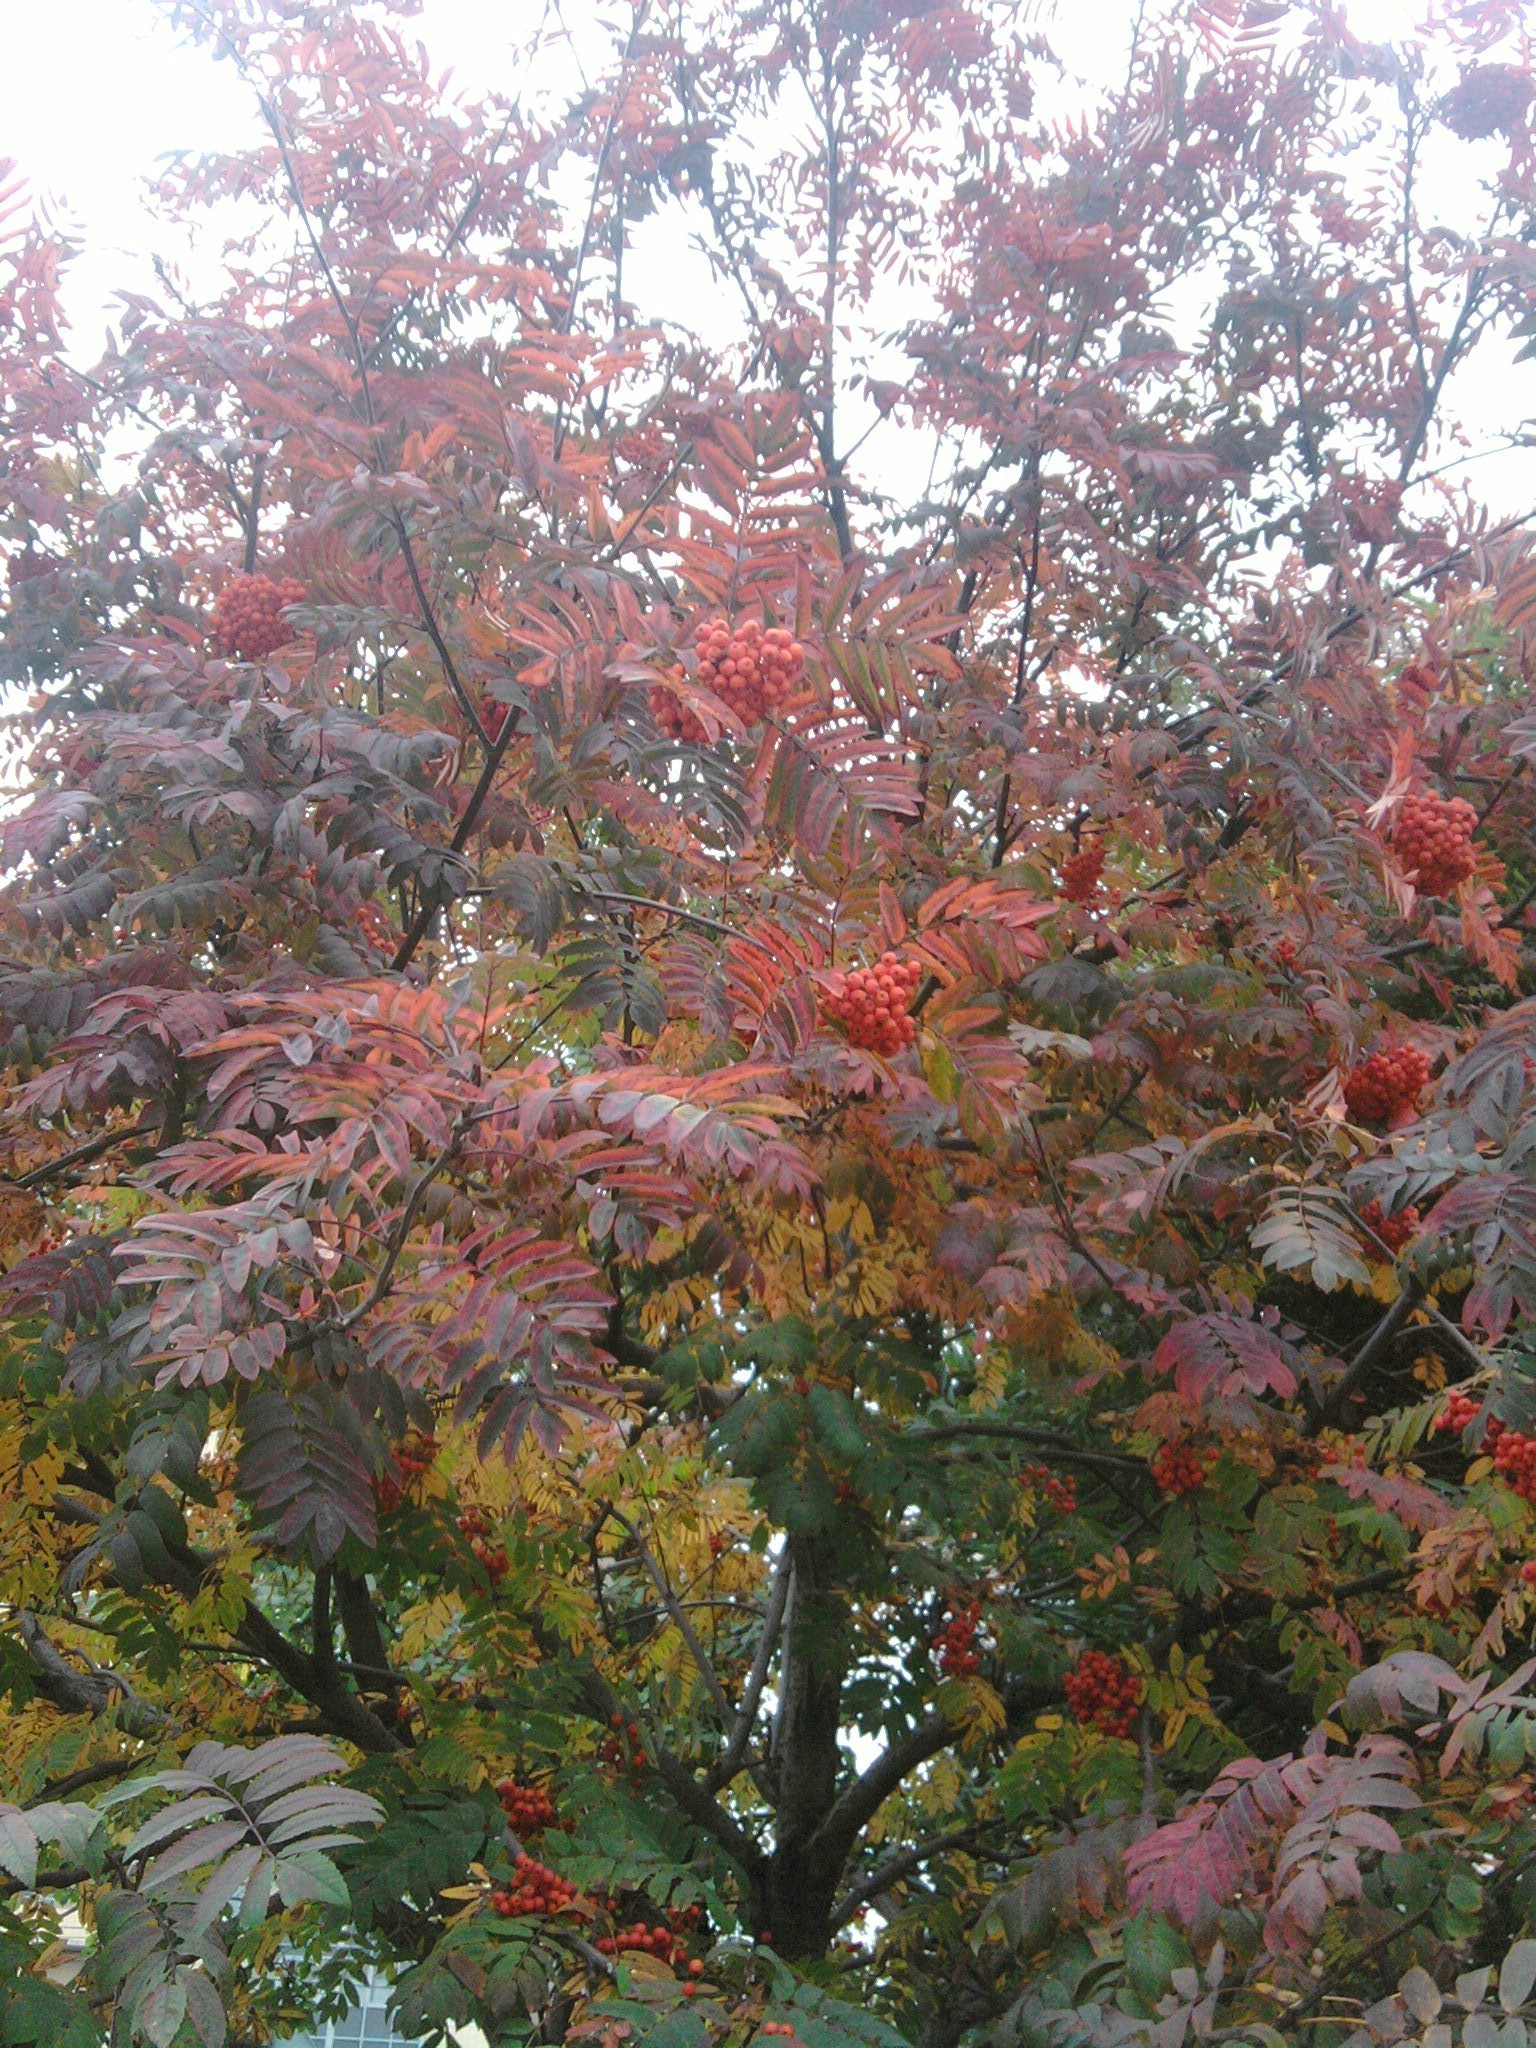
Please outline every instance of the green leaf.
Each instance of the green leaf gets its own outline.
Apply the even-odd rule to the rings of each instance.
[[[349,1904],[349,1893],[345,1881],[330,1858],[318,1849],[278,1858],[276,1866],[276,1884],[284,1905],[290,1907],[311,1900],[343,1908]]]
[[[1164,1919],[1143,1912],[1127,1923],[1124,1938],[1126,1973],[1131,1985],[1150,2012],[1166,1990],[1176,1969],[1187,1969],[1194,1964],[1194,1953],[1184,1935]]]

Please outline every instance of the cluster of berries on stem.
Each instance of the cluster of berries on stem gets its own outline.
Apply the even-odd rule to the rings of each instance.
[[[705,621],[696,630],[697,680],[731,710],[745,727],[756,725],[796,693],[804,673],[804,650],[792,634],[782,627],[764,628],[757,619],[746,619],[733,629],[721,621]],[[691,744],[702,744],[706,737],[703,725],[667,685],[657,685],[651,692],[652,711],[668,735]]]
[[[470,1506],[461,1511],[457,1518],[457,1525],[460,1532],[468,1541],[471,1552],[493,1583],[497,1583],[507,1574],[509,1562],[505,1549],[500,1545],[490,1541],[490,1525],[484,1511],[478,1507]]]
[[[1392,830],[1393,845],[1405,871],[1418,890],[1427,895],[1445,896],[1475,872],[1476,854],[1472,840],[1478,816],[1471,804],[1459,798],[1449,800],[1430,794],[1407,796],[1396,814]]]
[[[1109,1736],[1128,1737],[1132,1730],[1143,1693],[1142,1682],[1119,1657],[1097,1650],[1086,1650],[1065,1678],[1064,1687],[1067,1703],[1074,1717],[1082,1724],[1094,1727]]]
[[[1451,1433],[1461,1436],[1481,1411],[1483,1403],[1458,1388],[1453,1388],[1448,1394],[1446,1402],[1436,1420],[1435,1427],[1438,1431]]]
[[[1485,1431],[1484,1445],[1490,1449],[1495,1470],[1515,1494],[1530,1503],[1536,1504],[1536,1438],[1507,1428],[1491,1417]]]
[[[908,1012],[922,978],[922,967],[915,961],[888,950],[873,966],[848,971],[822,997],[823,1014],[840,1024],[851,1045],[891,1058],[914,1041],[916,1022]]]
[[[397,1507],[415,1480],[429,1471],[438,1453],[439,1446],[434,1436],[413,1431],[391,1451],[392,1472],[388,1471],[374,1480],[374,1491],[380,1511],[391,1512]]]
[[[514,1881],[510,1888],[492,1891],[492,1906],[499,1916],[505,1918],[527,1915],[557,1914],[568,1908],[578,1896],[576,1887],[548,1867],[525,1853],[519,1853],[514,1863]]]
[[[260,660],[296,638],[295,630],[283,617],[286,610],[305,601],[306,591],[298,580],[286,577],[276,582],[263,574],[237,576],[220,591],[212,611],[213,636],[222,652],[237,659]]]
[[[1167,1443],[1160,1448],[1150,1462],[1151,1476],[1164,1495],[1179,1496],[1195,1493],[1205,1484],[1210,1453],[1203,1455],[1188,1443]]]
[[[509,1825],[515,1834],[523,1837],[535,1835],[560,1824],[552,1798],[545,1786],[527,1785],[509,1777],[497,1784],[496,1791]]]
[[[1536,1438],[1510,1428],[1495,1416],[1488,1419],[1483,1433],[1482,1449],[1491,1456],[1494,1469],[1516,1495],[1536,1506]],[[1482,1410],[1482,1403],[1459,1389],[1452,1389],[1435,1425],[1438,1430],[1461,1435]]]
[[[604,1738],[599,1747],[599,1756],[602,1762],[618,1770],[628,1769],[637,1779],[648,1767],[648,1760],[643,1744],[642,1732],[637,1722],[626,1722],[622,1714],[616,1713],[611,1717],[610,1726],[613,1732]]]
[[[981,1614],[981,1602],[972,1600],[952,1612],[949,1619],[933,1640],[933,1646],[937,1651],[940,1672],[948,1676],[969,1676],[981,1669],[981,1655],[974,1645]]]
[[[1102,841],[1094,839],[1082,845],[1062,862],[1060,873],[1060,895],[1068,902],[1086,906],[1095,901],[1099,893],[1105,858]]]
[[[1040,1492],[1051,1507],[1062,1513],[1074,1512],[1077,1505],[1075,1479],[1069,1475],[1056,1475],[1044,1464],[1030,1464],[1021,1469],[1018,1482],[1033,1491]]]
[[[1351,1069],[1344,1077],[1343,1092],[1350,1115],[1359,1122],[1391,1124],[1405,1120],[1413,1114],[1430,1072],[1430,1060],[1422,1050],[1410,1043],[1381,1048]]]
[[[1360,1220],[1388,1250],[1395,1255],[1415,1236],[1421,1220],[1418,1207],[1409,1206],[1390,1215],[1383,1211],[1379,1202],[1373,1199],[1360,1209]]]
[[[695,1980],[705,1972],[703,1962],[689,1958],[686,1940],[697,1935],[702,1919],[702,1908],[695,1904],[649,1919],[642,1917],[615,1926],[613,1932],[595,1940],[594,1945],[600,1953],[612,1956],[627,1953],[649,1953],[671,1969],[683,1968]],[[616,1923],[621,1909],[618,1897],[599,1897],[595,1903]]]

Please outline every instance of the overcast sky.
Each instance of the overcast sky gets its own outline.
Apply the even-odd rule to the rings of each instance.
[[[142,182],[167,152],[226,149],[258,135],[250,100],[230,67],[178,41],[154,0],[13,0],[5,10],[6,57],[0,68],[0,155],[14,156],[38,194],[57,206],[59,224],[81,237],[85,250],[70,291],[77,355],[95,354],[111,293],[124,284],[143,284],[154,229],[139,197]],[[466,85],[511,89],[519,77],[511,46],[536,16],[543,0],[426,0],[414,27],[435,61]],[[1087,77],[1119,77],[1135,0],[1019,0],[1035,21],[1048,21],[1050,36],[1070,68]],[[1536,375],[1483,352],[1453,398],[1479,434],[1493,440],[1536,408]],[[1530,501],[1529,454],[1522,451],[1480,462],[1475,473],[1480,494],[1500,513],[1525,509]],[[1349,23],[1362,36],[1384,39],[1403,32],[1422,10],[1406,0],[1346,0]],[[600,0],[559,0],[565,18],[579,36],[613,11]],[[692,314],[709,300],[682,286]]]

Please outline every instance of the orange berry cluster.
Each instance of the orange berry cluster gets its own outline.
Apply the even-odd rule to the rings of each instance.
[[[1061,866],[1060,893],[1064,899],[1075,904],[1088,905],[1098,896],[1105,860],[1102,841],[1092,840],[1065,859]]]
[[[414,1480],[429,1471],[439,1449],[435,1437],[413,1431],[390,1452],[394,1473],[385,1473],[374,1480],[374,1491],[380,1510],[390,1512],[397,1507]]]
[[[760,2030],[763,2035],[787,2038],[793,2038],[795,2034],[794,2022],[787,2022],[765,2021]]]
[[[1415,1235],[1421,1219],[1417,1207],[1409,1206],[1391,1215],[1384,1213],[1379,1202],[1373,1199],[1360,1210],[1360,1221],[1394,1254],[1400,1251]]]
[[[1074,1512],[1077,1505],[1074,1477],[1054,1475],[1047,1466],[1039,1464],[1024,1466],[1019,1475],[1020,1484],[1043,1493],[1048,1504],[1062,1513]]]
[[[538,1833],[556,1824],[556,1809],[548,1791],[542,1786],[524,1785],[509,1777],[497,1784],[496,1791],[509,1824],[517,1835],[526,1836]]]
[[[937,1652],[940,1671],[947,1675],[970,1676],[980,1669],[981,1657],[975,1646],[975,1639],[981,1613],[981,1602],[974,1600],[953,1613],[945,1626],[932,1641]]]
[[[1429,1077],[1430,1059],[1418,1047],[1406,1044],[1379,1050],[1350,1070],[1343,1082],[1346,1107],[1357,1121],[1387,1123],[1415,1110],[1419,1096]]]
[[[1207,1471],[1206,1459],[1190,1445],[1169,1443],[1162,1446],[1150,1462],[1151,1475],[1164,1495],[1181,1496],[1198,1491],[1205,1483]]]
[[[526,1915],[560,1913],[578,1897],[576,1887],[549,1868],[524,1853],[519,1853],[514,1864],[514,1883],[511,1889],[499,1889],[492,1892],[492,1908],[503,1918]]]
[[[1419,890],[1428,895],[1445,896],[1475,871],[1476,859],[1472,836],[1477,822],[1476,810],[1462,798],[1447,800],[1432,794],[1409,796],[1400,807],[1393,822],[1393,843],[1404,869]]]
[[[887,950],[873,967],[855,969],[842,976],[839,987],[822,995],[823,1013],[841,1024],[849,1041],[855,1046],[890,1057],[914,1041],[917,1027],[908,1010],[923,975],[919,963]]]
[[[213,636],[226,656],[257,661],[295,639],[295,629],[282,617],[285,609],[303,603],[307,592],[299,581],[286,577],[276,582],[262,574],[237,576],[219,592],[212,611]]]
[[[626,1723],[622,1715],[615,1713],[611,1718],[610,1726],[616,1733],[604,1738],[599,1748],[599,1756],[604,1763],[619,1769],[627,1768],[637,1776],[647,1768],[648,1761],[639,1724],[632,1722]]]
[[[785,628],[764,628],[758,620],[748,618],[733,630],[722,621],[701,622],[694,635],[698,656],[697,678],[747,726],[755,725],[793,695],[804,674],[804,649]],[[651,692],[652,709],[663,729],[673,737],[695,745],[705,741],[704,728],[694,713],[682,705],[668,687],[659,684]]]
[[[1069,1708],[1078,1721],[1111,1736],[1126,1737],[1131,1732],[1142,1696],[1142,1682],[1118,1657],[1098,1650],[1087,1650],[1066,1677],[1063,1685]]]
[[[509,1570],[509,1561],[504,1547],[489,1540],[490,1531],[487,1517],[482,1509],[472,1506],[461,1511],[457,1518],[457,1527],[468,1540],[471,1552],[493,1582],[499,1582]]]

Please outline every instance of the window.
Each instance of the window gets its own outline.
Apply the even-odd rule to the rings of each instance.
[[[383,1980],[374,1980],[364,1990],[360,2003],[343,2018],[287,2038],[281,2048],[414,2048],[413,2039],[394,2030],[388,2016],[388,1986]]]

